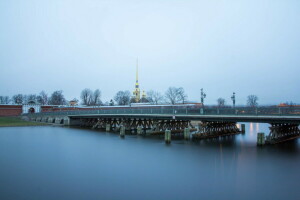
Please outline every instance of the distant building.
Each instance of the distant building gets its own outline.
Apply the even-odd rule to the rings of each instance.
[[[23,104],[22,107],[22,112],[23,114],[28,113],[37,113],[41,112],[41,105],[36,103],[35,101],[30,101],[26,104]]]
[[[289,103],[281,103],[276,106],[279,107],[300,107],[300,105],[299,105],[295,103],[291,103],[293,102]]]
[[[69,101],[69,106],[78,106],[78,101],[75,97],[73,100]]]
[[[133,97],[132,95],[131,103],[134,103],[147,102],[145,90],[144,92],[143,90],[142,97],[141,99],[141,94],[139,86],[138,77],[138,61],[137,59],[136,70],[136,79],[135,88],[133,92]]]
[[[276,106],[280,107],[284,107],[289,106],[285,103],[280,103],[280,104]]]

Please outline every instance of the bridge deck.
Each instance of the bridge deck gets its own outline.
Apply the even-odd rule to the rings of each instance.
[[[72,118],[106,118],[104,117],[113,118],[134,118],[157,119],[164,119],[168,120],[175,119],[179,120],[208,121],[223,121],[242,122],[246,122],[269,123],[300,123],[300,116],[264,116],[258,115],[260,116],[254,115],[191,115],[157,114],[81,114],[79,115],[66,115]]]
[[[40,113],[28,114],[27,115],[35,117],[60,116],[68,116],[72,118],[101,118],[106,117],[121,118],[133,118],[156,119],[173,119],[174,117],[179,120],[190,120],[213,121],[221,121],[244,122],[278,123],[296,123],[300,124],[300,108],[285,108],[263,107],[251,108],[247,107],[225,108],[179,108],[175,108],[152,107],[150,108],[133,108],[113,109],[115,108],[107,109],[102,108],[91,110],[80,110],[66,111],[44,112]]]

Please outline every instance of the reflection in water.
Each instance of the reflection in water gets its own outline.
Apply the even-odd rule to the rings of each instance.
[[[253,123],[250,123],[249,134],[252,135],[255,133],[252,131],[254,131],[253,128]]]
[[[223,156],[222,147],[222,143],[220,143],[220,148],[219,146],[220,152],[220,166],[222,174],[223,174],[223,169],[224,171],[223,166],[224,168],[223,160]]]
[[[268,124],[254,123],[249,123],[249,129],[248,133],[251,135],[255,135],[255,137],[257,133],[260,132],[266,132],[264,133],[268,134],[268,126],[269,126]],[[262,130],[260,130],[260,125],[263,125],[264,127],[264,129]],[[254,127],[255,125],[255,129]]]
[[[256,147],[256,132],[267,132],[269,124],[252,124],[246,123],[246,133],[233,136],[207,140],[193,141],[173,140],[170,145],[164,145],[163,138],[132,136],[127,136],[121,140],[117,134],[90,130],[55,127],[0,128],[0,199],[157,199],[271,199],[282,199],[286,197],[297,200],[300,195],[299,185],[300,147],[298,140],[272,146]]]
[[[247,122],[246,125],[246,134],[249,134],[249,138],[251,138],[253,140],[257,138],[257,133],[260,132],[265,132],[265,134],[268,134],[268,126],[269,126],[268,124],[252,123],[248,123],[249,127],[249,129],[247,129]],[[263,129],[260,128],[260,126],[263,126]]]

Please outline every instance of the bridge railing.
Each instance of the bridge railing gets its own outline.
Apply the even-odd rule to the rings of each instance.
[[[253,107],[255,108],[247,107],[225,108],[207,108],[202,108],[144,108],[108,109],[86,110],[59,111],[51,112],[46,112],[30,114],[24,114],[27,115],[39,116],[50,115],[79,115],[112,114],[140,114],[173,115],[279,115],[277,116],[286,115],[296,115],[300,116],[300,108],[296,107]]]

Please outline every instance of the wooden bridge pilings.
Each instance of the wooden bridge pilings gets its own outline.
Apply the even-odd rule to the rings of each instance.
[[[122,127],[122,133],[127,134],[150,135],[165,136],[167,129],[173,137],[171,138],[200,140],[220,137],[238,134],[245,133],[245,127],[243,123],[240,130],[237,126],[237,121],[248,122],[255,122],[270,123],[270,130],[269,134],[263,135],[263,140],[267,144],[274,144],[300,137],[300,132],[299,128],[300,120],[300,116],[243,116],[231,115],[227,116],[209,115],[179,115],[171,114],[167,115],[153,114],[136,114],[90,115],[65,115],[53,113],[51,114],[41,114],[27,116],[32,119],[31,120],[39,122],[50,123],[73,126],[78,126],[90,128],[98,130],[120,132]],[[196,125],[191,121],[197,121],[199,125]]]

